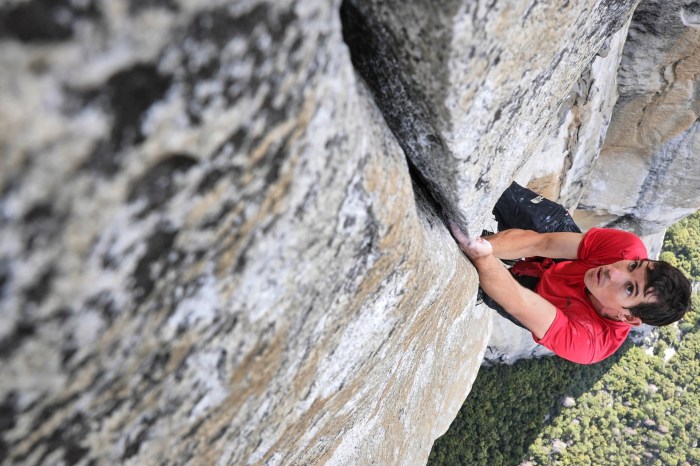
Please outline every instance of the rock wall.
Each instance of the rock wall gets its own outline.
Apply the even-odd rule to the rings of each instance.
[[[3,121],[2,194],[2,304],[0,388],[2,438],[0,462],[28,464],[328,464],[424,462],[434,439],[445,430],[466,396],[480,362],[488,333],[488,316],[472,309],[476,277],[425,198],[413,189],[404,156],[353,68],[342,40],[337,3],[192,2],[153,4],[104,2],[89,17],[65,4],[76,20],[60,37],[35,37],[23,29],[2,42]],[[8,21],[44,4],[35,2],[4,12]]]
[[[560,111],[560,124],[550,136],[542,138],[540,147],[536,151],[537,156],[529,159],[516,175],[516,181],[548,198],[556,200],[572,211],[577,206],[583,192],[583,188],[589,181],[594,164],[599,154],[609,125],[613,107],[617,99],[617,75],[623,47],[626,40],[629,21],[608,40],[572,88]]]
[[[456,218],[472,235],[481,231],[499,194],[518,173],[524,173],[552,135],[587,133],[593,148],[605,130],[605,111],[571,110],[607,107],[613,92],[595,76],[601,59],[615,66],[614,37],[622,35],[637,1],[596,1],[519,4],[480,1],[416,2],[265,1],[261,0],[63,1],[8,1],[0,9],[0,121],[0,240],[0,462],[27,464],[424,464],[434,439],[446,430],[470,389],[491,334],[491,314],[474,303],[477,276],[444,227],[444,217]]]
[[[435,7],[426,2],[377,1],[373,2],[346,1],[346,30],[352,31],[348,40],[356,67],[369,83],[389,125],[417,173],[448,215],[461,223],[464,230],[479,235],[496,199],[528,160],[541,158],[543,141],[570,124],[566,118],[572,99],[598,55],[606,55],[614,35],[625,27],[637,0],[568,2],[562,5],[542,2],[467,2],[454,0]],[[595,132],[607,126],[593,124]],[[591,137],[597,144],[600,134]]]
[[[574,219],[583,226],[613,226],[634,231],[642,236],[662,232],[667,226],[700,209],[700,167],[696,162],[700,146],[697,120],[700,113],[700,95],[698,91],[700,70],[700,7],[697,2],[644,0],[636,9],[624,49],[618,78],[620,97],[615,107],[606,139]]]

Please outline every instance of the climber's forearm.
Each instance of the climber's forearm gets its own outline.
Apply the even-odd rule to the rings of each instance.
[[[481,238],[468,238],[454,222],[450,222],[449,227],[460,248],[472,262],[476,268],[479,275],[480,285],[484,291],[508,312],[521,322],[538,338],[543,338],[556,316],[556,308],[550,303],[535,293],[521,286],[510,274],[497,257],[493,255],[494,249],[489,239]]]
[[[481,288],[502,307],[532,332],[537,338],[543,338],[556,316],[556,308],[550,303],[535,293],[521,286],[511,275],[501,262],[493,254],[481,257],[470,258],[478,272]]]
[[[567,259],[576,259],[579,244],[584,235],[577,233],[540,233],[530,230],[508,229],[485,238],[492,244],[494,255],[501,259],[516,259],[524,257],[536,256]]]

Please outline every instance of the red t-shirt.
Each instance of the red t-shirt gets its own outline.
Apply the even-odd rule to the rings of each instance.
[[[622,345],[630,330],[629,324],[608,319],[601,316],[595,311],[585,291],[584,274],[589,269],[623,260],[647,259],[647,251],[641,240],[632,233],[612,229],[592,228],[584,236],[579,246],[576,260],[557,263],[548,263],[549,267],[542,271],[540,280],[535,291],[557,308],[557,313],[554,321],[542,339],[538,339],[533,335],[534,340],[566,359],[577,363],[590,364],[603,360],[612,354]],[[515,264],[513,273],[518,274],[518,268],[527,274],[533,270],[531,266]]]

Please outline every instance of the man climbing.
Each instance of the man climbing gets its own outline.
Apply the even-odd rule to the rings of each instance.
[[[572,231],[544,233],[530,230],[511,228],[485,238],[470,239],[452,222],[450,228],[461,249],[476,267],[486,304],[506,312],[519,324],[531,332],[535,341],[550,349],[557,355],[574,362],[588,364],[600,361],[614,353],[623,343],[632,327],[645,323],[658,326],[667,325],[681,319],[690,306],[691,286],[689,281],[679,270],[664,262],[648,260],[646,248],[638,237],[631,233],[613,229],[593,228],[584,234]],[[516,262],[509,271],[499,259],[512,259],[529,258]]]

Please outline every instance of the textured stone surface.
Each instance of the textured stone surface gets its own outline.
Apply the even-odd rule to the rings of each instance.
[[[440,9],[428,6],[426,2],[357,2],[357,6],[348,7],[347,22],[354,25],[362,46],[352,59],[370,84],[389,124],[416,170],[449,215],[460,221],[471,234],[478,234],[499,194],[508,186],[515,172],[531,157],[539,157],[542,140],[559,131],[571,104],[570,98],[598,53],[605,54],[611,37],[625,26],[637,1],[594,1],[555,3],[535,2],[454,1],[441,3]]]
[[[361,81],[356,79],[342,38],[337,3],[315,2],[171,2],[109,2],[94,4],[94,16],[78,17],[57,33],[36,37],[12,30],[0,45],[3,125],[0,251],[1,276],[0,375],[1,435],[0,462],[28,464],[359,464],[424,463],[434,439],[445,431],[466,396],[481,360],[489,328],[489,316],[471,308],[476,276],[425,198],[413,189],[404,156]],[[16,9],[45,7],[35,2]]]
[[[531,358],[537,358],[547,356],[551,356],[553,353],[543,346],[538,344],[533,340],[531,332],[516,325],[507,319],[504,318],[481,303],[479,306],[484,306],[485,312],[491,313],[492,321],[492,329],[482,363],[483,366],[490,366],[500,364],[511,364],[520,359]]]
[[[620,97],[616,105],[606,139],[575,218],[584,227],[603,225],[615,226],[646,235],[660,232],[666,227],[700,208],[700,165],[696,162],[700,147],[697,118],[700,113],[700,102],[698,90],[700,70],[700,31],[697,19],[697,2],[644,0],[635,12],[624,51],[618,80]]]
[[[0,230],[0,462],[11,464],[424,464],[434,439],[445,431],[466,396],[487,348],[492,314],[474,303],[476,275],[445,229],[440,214],[457,218],[472,234],[480,232],[498,195],[554,135],[589,133],[586,144],[563,146],[562,159],[576,147],[597,147],[611,93],[595,70],[637,1],[521,3],[475,1],[362,3],[245,0],[6,1],[0,9]]]
[[[541,146],[534,152],[538,155],[529,159],[516,175],[516,181],[550,199],[556,200],[571,210],[577,206],[583,191],[583,186],[588,184],[594,163],[598,156],[610,121],[612,110],[617,99],[617,74],[623,46],[626,40],[629,23],[627,23],[608,40],[575,84],[560,111],[561,124],[550,136],[542,139]]]

